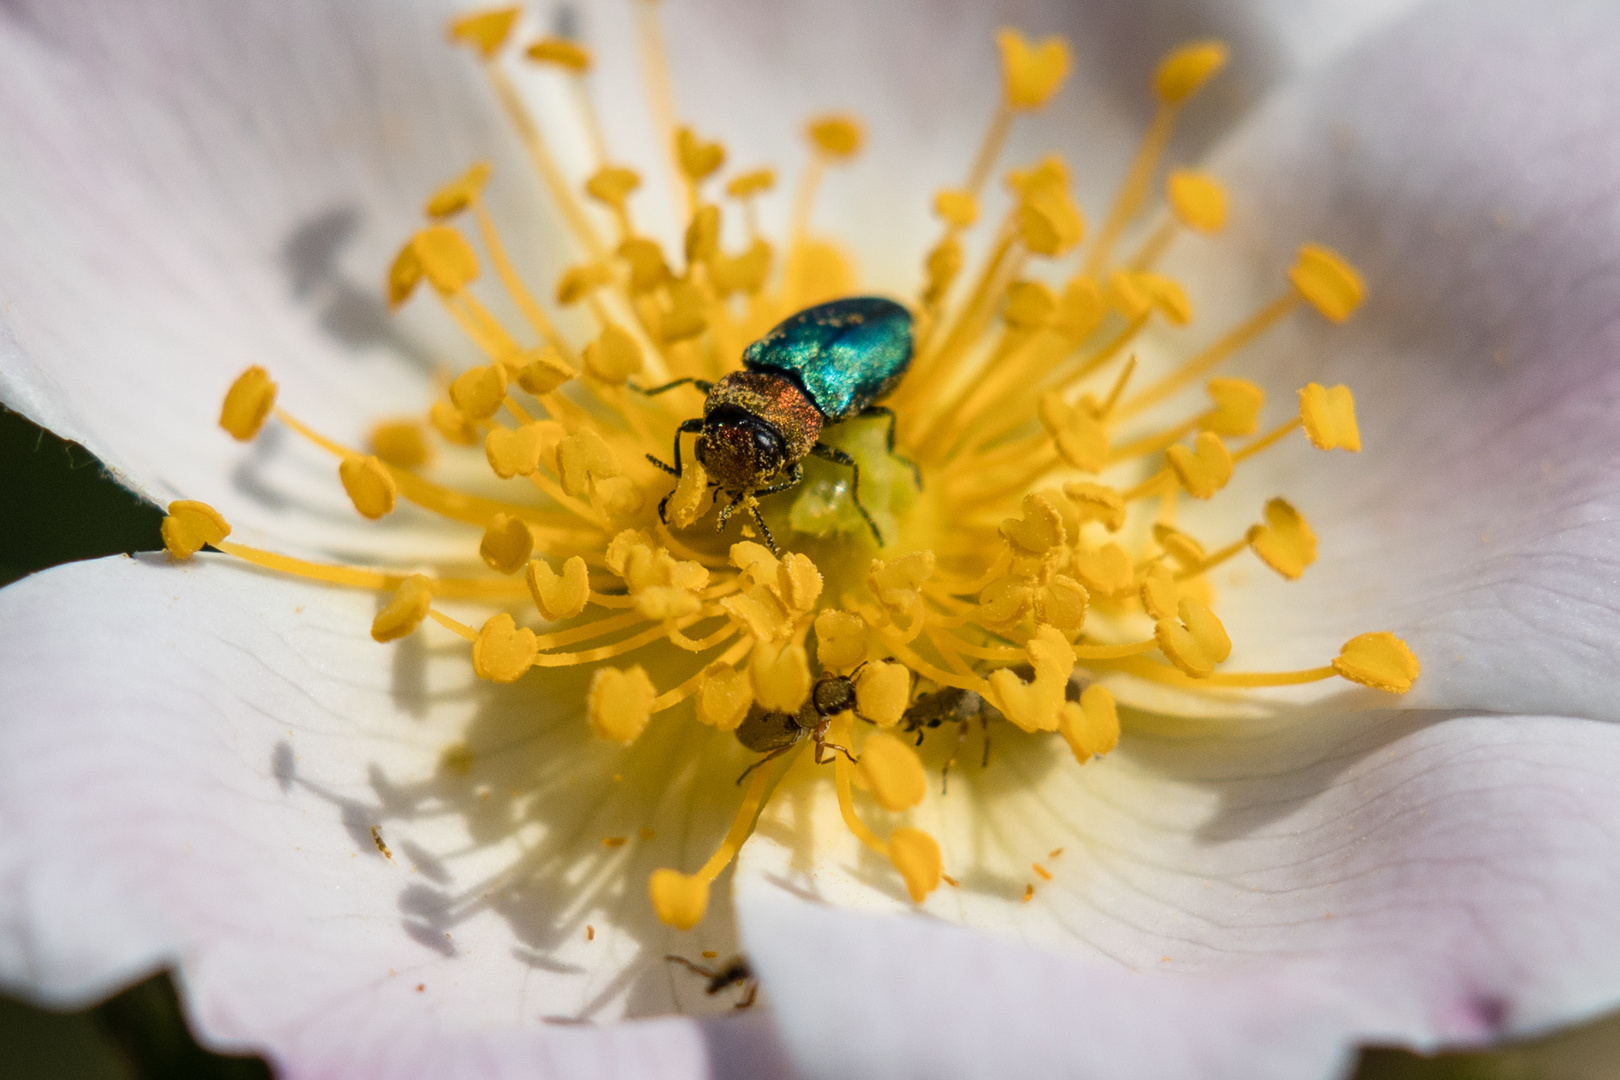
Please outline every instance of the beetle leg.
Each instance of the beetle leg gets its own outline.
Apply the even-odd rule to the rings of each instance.
[[[674,437],[673,448],[674,466],[669,465],[651,454],[644,455],[648,461],[663,471],[679,479],[682,474],[680,440],[681,434],[701,432],[703,424],[701,418],[692,418],[682,423],[678,428]],[[667,526],[667,503],[673,494],[673,490],[659,502],[658,511],[660,521]]]
[[[706,966],[697,964],[683,957],[673,954],[666,954],[664,959],[668,962],[674,962],[682,965],[693,972],[707,978],[715,978],[718,973],[713,969]]]
[[[700,433],[703,428],[702,418],[693,418],[683,422],[677,429],[673,443],[672,451],[674,466],[667,464],[652,454],[644,455],[648,461],[663,471],[679,479],[683,470],[680,445],[680,435],[690,433]]]
[[[731,502],[721,509],[717,519],[716,532],[721,531],[747,495],[743,492],[736,492]]]
[[[803,474],[802,463],[794,462],[787,468],[787,478],[783,481],[765,488],[757,489],[751,493],[757,497],[774,494],[788,489],[800,483]]]
[[[861,502],[858,493],[860,469],[858,463],[847,453],[837,448],[818,442],[811,448],[811,453],[826,460],[850,467],[852,471],[852,479],[851,496],[855,506],[868,525],[879,546],[883,546],[884,540],[881,532],[870,514]]]
[[[831,722],[830,719],[822,722],[811,732],[815,743],[814,763],[818,765],[823,764],[832,759],[826,752],[842,752],[848,761],[852,764],[858,765],[859,761],[847,747],[825,741],[827,729]]]
[[[690,384],[705,394],[711,390],[713,383],[709,381],[692,377],[687,377],[675,380],[657,387],[643,389],[633,384],[628,384],[631,389],[649,397],[658,395],[680,386]]]
[[[942,778],[941,796],[945,795],[948,782],[948,775],[951,768],[959,754],[968,734],[970,721],[962,720],[958,724],[959,729],[958,738],[950,756],[945,763],[942,769]]]
[[[793,742],[769,752],[747,768],[737,779],[736,783],[740,785],[751,772],[792,749],[803,735],[795,738]]]
[[[895,452],[896,416],[891,408],[878,405],[869,405],[858,415],[862,417],[883,416],[887,417],[888,423],[886,441],[886,447],[889,455],[904,464],[912,471],[915,483],[919,491],[924,487],[918,466],[910,459]]]

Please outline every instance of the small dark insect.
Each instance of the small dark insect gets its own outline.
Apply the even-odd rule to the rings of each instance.
[[[901,726],[904,731],[917,734],[916,745],[921,746],[926,732],[952,722],[958,725],[958,741],[942,770],[942,795],[945,791],[949,772],[966,738],[971,722],[976,719],[980,722],[984,743],[981,768],[987,767],[990,753],[989,721],[1004,719],[1003,713],[976,692],[954,687],[942,687],[935,691],[919,694],[902,715]],[[1088,683],[1077,670],[1070,678],[1065,690],[1065,698],[1076,703]],[[1033,670],[1026,664],[1011,669],[1024,681],[1034,678]]]
[[[926,729],[932,730],[946,723],[957,723],[958,735],[956,744],[942,769],[942,796],[946,791],[949,772],[966,738],[972,720],[979,719],[984,740],[981,768],[987,767],[990,753],[989,720],[1002,718],[1000,712],[974,691],[951,687],[943,687],[936,691],[920,694],[902,715],[901,726],[904,731],[916,733],[918,747],[922,744]]]
[[[858,417],[888,417],[887,451],[894,455],[895,417],[892,411],[875,403],[894,388],[912,360],[912,316],[904,306],[880,297],[853,297],[816,305],[789,317],[744,351],[743,369],[714,382],[688,377],[641,391],[652,396],[689,383],[707,395],[702,417],[685,420],[676,431],[672,466],[649,454],[647,460],[678,479],[682,476],[681,434],[697,434],[694,451],[714,486],[731,499],[718,513],[717,530],[741,507],[751,514],[773,553],[778,549],[758,509],[757,497],[788,490],[801,482],[803,459],[811,454],[851,468],[851,498],[881,547],[883,535],[859,498],[860,466],[846,452],[818,441],[823,427]],[[659,505],[660,520],[667,522],[668,495]],[[921,486],[915,464],[896,456],[911,468]]]
[[[734,985],[742,985],[744,989],[743,996],[734,1004],[736,1009],[745,1009],[754,1004],[758,991],[758,982],[744,956],[736,956],[714,967],[697,964],[678,955],[666,954],[666,961],[676,963],[709,980],[705,992],[709,995],[714,995]]]
[[[858,666],[850,676],[823,674],[813,686],[808,698],[796,714],[764,710],[756,704],[735,731],[736,738],[747,748],[766,755],[745,770],[738,780],[738,784],[754,769],[785,753],[807,735],[815,741],[815,763],[823,765],[831,753],[842,752],[851,763],[859,763],[847,747],[825,741],[831,719],[844,712],[853,710],[858,718],[854,677],[861,670]]]

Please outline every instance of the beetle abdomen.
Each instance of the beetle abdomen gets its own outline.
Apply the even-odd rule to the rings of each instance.
[[[783,321],[744,351],[743,360],[746,370],[784,373],[798,382],[828,421],[835,422],[849,418],[888,393],[903,375],[912,359],[912,314],[902,305],[881,297],[853,297],[832,301],[803,310]]]

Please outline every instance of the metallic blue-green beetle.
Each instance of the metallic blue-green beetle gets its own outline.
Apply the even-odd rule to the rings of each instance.
[[[823,426],[858,417],[887,416],[887,449],[894,454],[894,413],[876,403],[893,389],[910,365],[913,349],[911,313],[898,303],[879,297],[854,297],[816,305],[789,317],[743,351],[744,369],[714,382],[687,377],[643,392],[652,395],[689,383],[707,394],[702,417],[683,421],[675,435],[672,466],[649,454],[648,460],[678,479],[682,474],[680,435],[697,434],[694,450],[711,483],[731,498],[718,514],[717,531],[744,503],[774,552],[775,543],[753,499],[786,490],[801,482],[803,458],[812,454],[852,469],[851,498],[881,546],[883,535],[859,498],[859,466],[846,452],[818,441]],[[666,524],[667,495],[658,510]]]

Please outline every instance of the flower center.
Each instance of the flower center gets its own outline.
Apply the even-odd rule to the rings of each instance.
[[[483,195],[492,168],[480,162],[427,199],[427,223],[404,244],[385,277],[391,306],[429,293],[486,358],[452,379],[423,416],[378,421],[365,448],[345,447],[276,407],[277,385],[255,366],[229,388],[219,422],[237,439],[251,440],[271,417],[335,455],[339,482],[364,518],[386,518],[402,498],[462,527],[487,572],[469,576],[314,563],[226,541],[230,526],[205,503],[173,503],[163,534],[176,559],[209,545],[265,568],[390,596],[370,629],[377,642],[396,641],[429,620],[463,639],[476,675],[503,684],[558,666],[591,671],[584,712],[596,737],[628,746],[652,723],[731,730],[750,764],[732,828],[703,867],[654,871],[649,897],[662,921],[686,929],[704,917],[711,885],[749,836],[764,805],[798,758],[829,766],[845,824],[864,844],[889,859],[918,903],[946,879],[935,839],[903,823],[881,835],[868,823],[918,806],[930,785],[910,739],[940,727],[1007,722],[1027,733],[1057,733],[1081,765],[1113,748],[1120,732],[1114,691],[1144,681],[1210,695],[1338,677],[1399,694],[1418,676],[1418,660],[1390,633],[1361,634],[1319,667],[1287,672],[1233,672],[1210,571],[1248,552],[1285,579],[1299,578],[1316,558],[1316,536],[1297,508],[1277,496],[1231,534],[1201,537],[1177,522],[1184,501],[1216,499],[1241,465],[1301,430],[1316,449],[1360,451],[1354,401],[1346,386],[1305,385],[1290,416],[1262,431],[1266,393],[1251,381],[1211,375],[1241,348],[1287,317],[1349,318],[1363,295],[1359,274],[1332,250],[1304,245],[1273,301],[1171,362],[1139,356],[1146,331],[1192,323],[1187,293],[1153,268],[1178,237],[1222,230],[1227,196],[1210,174],[1170,170],[1161,211],[1151,196],[1177,115],[1227,58],[1219,42],[1194,42],[1167,55],[1152,80],[1158,109],[1108,215],[1089,244],[1064,161],[1055,155],[1004,174],[1011,207],[989,225],[984,257],[970,270],[965,252],[1011,125],[1058,92],[1070,64],[1066,43],[1000,32],[1003,97],[963,182],[936,195],[941,230],[910,303],[852,297],[856,271],[842,248],[810,231],[822,177],[859,153],[865,135],[852,116],[824,115],[805,128],[811,152],[785,237],[763,235],[754,204],[777,184],[774,169],[735,172],[722,184],[726,149],[675,123],[653,3],[637,5],[651,104],[688,221],[674,250],[638,229],[633,203],[642,175],[611,160],[590,91],[591,54],[577,42],[547,37],[515,50],[517,9],[484,12],[454,22],[450,37],[474,50],[582,256],[544,295],[519,275]],[[571,82],[592,158],[589,174],[570,178],[513,79],[525,61]],[[435,478],[435,459],[481,450],[497,483],[458,487]],[[489,609],[479,626],[443,610],[457,600]],[[488,287],[522,318],[516,326],[496,313]],[[561,310],[590,328],[583,336],[561,330]]]

